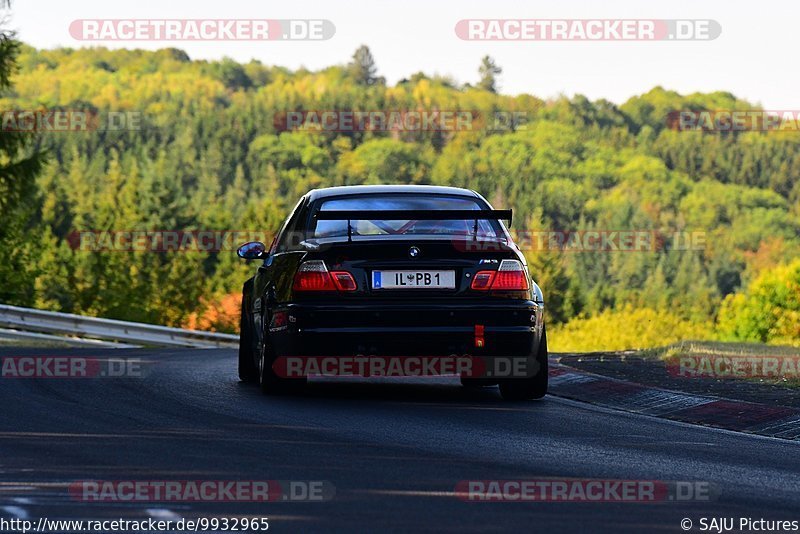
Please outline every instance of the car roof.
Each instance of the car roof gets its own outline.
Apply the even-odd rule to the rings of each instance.
[[[343,186],[315,189],[310,191],[307,195],[308,201],[313,201],[324,198],[352,195],[392,193],[410,193],[433,194],[441,194],[467,196],[474,198],[483,198],[474,191],[462,188],[442,186],[420,185],[360,185],[356,186]]]

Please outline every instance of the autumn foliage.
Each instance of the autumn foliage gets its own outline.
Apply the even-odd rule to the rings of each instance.
[[[205,298],[201,299],[199,310],[190,314],[182,327],[187,329],[215,331],[231,333],[238,333],[241,305],[241,295],[235,294],[228,294],[218,298],[207,299]]]

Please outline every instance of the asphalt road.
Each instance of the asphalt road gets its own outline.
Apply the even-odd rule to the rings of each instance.
[[[393,379],[377,383],[351,379],[314,380],[303,397],[263,397],[256,387],[238,383],[234,350],[146,350],[18,349],[3,347],[0,356],[67,354],[143,358],[147,371],[143,378],[91,379],[0,379],[0,518],[67,518],[228,517],[243,515],[269,518],[270,531],[523,531],[585,532],[658,531],[681,532],[680,520],[690,518],[699,532],[700,517],[741,517],[800,520],[800,449],[797,443],[704,428],[602,409],[550,396],[536,402],[504,403],[495,388],[470,392],[451,379]],[[707,502],[619,503],[464,502],[452,493],[459,480],[540,479],[544,477],[711,482],[720,494]],[[81,502],[68,494],[68,484],[84,480],[328,480],[336,487],[335,498],[324,502],[101,503]]]

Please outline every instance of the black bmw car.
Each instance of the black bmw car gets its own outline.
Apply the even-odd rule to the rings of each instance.
[[[458,368],[462,383],[468,387],[499,385],[502,396],[510,401],[543,397],[548,384],[547,345],[543,314],[544,303],[541,290],[531,278],[524,258],[501,220],[511,221],[511,210],[495,210],[477,192],[456,188],[432,186],[350,186],[312,190],[299,200],[269,248],[257,241],[240,246],[238,256],[260,262],[257,273],[243,285],[238,376],[245,382],[258,382],[265,394],[296,391],[304,386],[307,373],[289,373],[286,358],[304,362],[323,357],[326,362],[354,362],[353,358],[378,358],[383,362],[410,358],[465,357],[478,364]]]

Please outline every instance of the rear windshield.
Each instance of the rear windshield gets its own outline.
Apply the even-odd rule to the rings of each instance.
[[[366,210],[475,210],[488,209],[475,199],[464,197],[437,195],[382,195],[372,194],[367,195],[325,200],[320,204],[319,211]],[[350,223],[353,236],[385,236],[424,235],[471,236],[475,235],[475,220],[386,220],[381,219],[363,220],[352,219]],[[316,238],[348,236],[347,220],[321,220],[312,223],[311,234]],[[502,233],[498,222],[491,220],[478,220],[477,237],[501,237]]]

